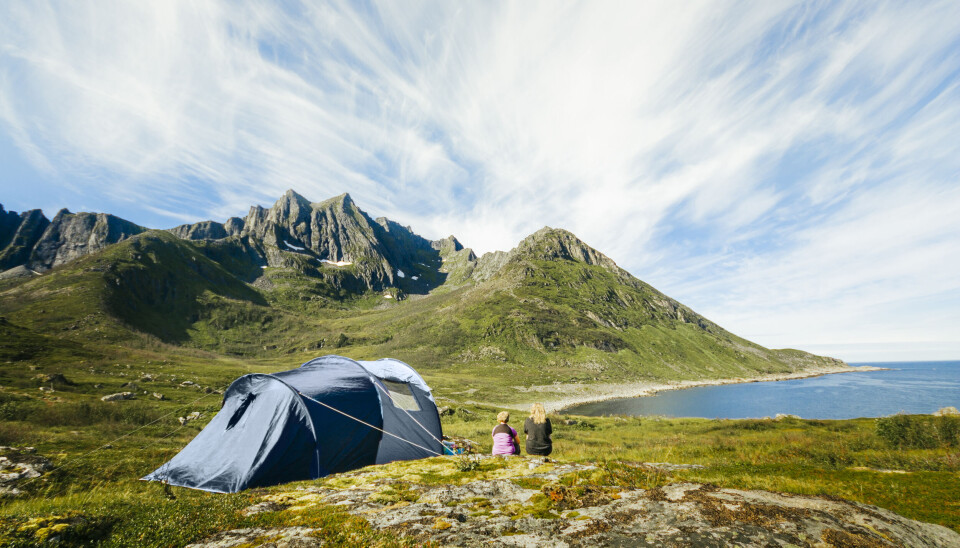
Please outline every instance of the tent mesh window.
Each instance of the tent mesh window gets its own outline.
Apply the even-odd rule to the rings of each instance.
[[[415,398],[408,384],[380,379],[389,392],[393,404],[398,408],[410,411],[420,411],[420,407]]]

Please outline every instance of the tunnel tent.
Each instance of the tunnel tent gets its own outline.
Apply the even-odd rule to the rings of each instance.
[[[309,360],[296,369],[270,374],[247,374],[234,381],[225,392],[221,409],[206,427],[172,459],[142,479],[214,492],[235,492],[248,488],[316,478],[369,465],[424,458],[443,454],[441,427],[436,405],[428,385],[412,367],[398,360],[355,361],[335,354]]]

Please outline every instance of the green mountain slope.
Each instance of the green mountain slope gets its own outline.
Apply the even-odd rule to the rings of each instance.
[[[533,385],[557,382],[617,382],[742,377],[765,373],[782,373],[841,362],[797,351],[771,350],[738,337],[638,279],[567,231],[545,227],[508,252],[489,253],[479,258],[452,237],[432,243],[385,219],[370,220],[346,195],[314,204],[291,192],[269,210],[253,208],[245,221],[233,220],[229,236],[208,222],[167,231],[148,231],[56,267],[44,275],[0,280],[0,308],[20,346],[34,348],[50,338],[94,352],[97,344],[134,345],[149,339],[168,346],[257,359],[288,357],[291,364],[329,351],[360,358],[397,357],[452,385]],[[7,356],[30,355],[12,343],[3,348]],[[208,233],[210,239],[183,239],[176,234],[198,237]]]
[[[349,340],[356,336],[360,342],[353,345],[362,357],[389,355],[453,372],[509,378],[519,385],[574,381],[622,381],[719,378],[791,372],[811,366],[837,365],[839,361],[796,351],[770,350],[734,335],[634,277],[566,231],[545,229],[523,241],[488,279],[445,293],[338,321]]]

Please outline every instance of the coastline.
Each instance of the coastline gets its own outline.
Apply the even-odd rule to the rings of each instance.
[[[866,365],[860,366],[845,366],[816,367],[797,372],[717,379],[691,380],[657,383],[653,382],[588,384],[572,383],[535,386],[518,388],[520,392],[535,392],[539,395],[534,399],[520,403],[501,405],[506,408],[527,410],[531,404],[537,401],[542,402],[547,413],[557,413],[566,408],[585,403],[616,399],[651,396],[662,391],[731,384],[780,381],[815,377],[831,374],[888,370],[885,368]],[[552,398],[549,393],[555,393],[561,397]]]

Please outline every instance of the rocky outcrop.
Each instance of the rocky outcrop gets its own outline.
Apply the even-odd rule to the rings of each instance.
[[[28,266],[34,270],[43,271],[96,251],[146,231],[145,228],[110,214],[81,212],[74,214],[65,208],[58,212],[34,247],[29,257]]]
[[[224,229],[227,235],[230,236],[239,235],[243,231],[244,225],[244,220],[238,217],[230,217],[224,224]]]
[[[512,252],[507,252],[497,251],[484,253],[476,262],[472,277],[476,282],[482,282],[493,278],[507,263],[513,256]]]
[[[40,274],[29,269],[25,265],[20,265],[1,272],[0,273],[0,280],[23,278],[31,278]]]
[[[191,224],[185,224],[167,230],[182,239],[193,240],[213,240],[225,238],[228,234],[223,224],[213,221],[202,221],[202,222]]]
[[[231,217],[225,223],[221,223],[211,220],[190,224],[181,225],[167,230],[182,239],[193,240],[217,240],[241,234],[244,227],[244,220],[238,217]]]
[[[598,265],[619,274],[626,274],[613,260],[586,244],[569,231],[548,227],[544,227],[521,241],[512,252],[515,256],[523,256],[528,258],[551,261],[566,260],[580,262],[590,265]]]
[[[464,247],[454,235],[451,235],[446,238],[434,241],[430,243],[431,247],[439,252],[441,256],[449,255],[464,249]]]
[[[46,458],[36,454],[36,450],[32,447],[5,447],[0,447],[0,497],[14,497],[22,494],[22,491],[16,486],[21,485],[22,480],[29,480],[39,477],[53,468],[52,463]]]
[[[418,542],[449,546],[585,547],[590,546],[828,546],[915,547],[960,545],[960,534],[942,526],[914,521],[877,507],[834,498],[733,489],[693,483],[671,483],[644,489],[594,483],[587,478],[602,477],[602,469],[592,464],[547,462],[538,458],[511,458],[505,466],[496,464],[497,458],[473,456],[491,470],[487,476],[468,482],[471,473],[457,473],[455,457],[375,467],[329,477],[316,485],[262,496],[243,513],[281,512],[271,523],[296,525],[298,513],[329,504],[366,519],[372,527]],[[320,530],[281,528],[271,530],[243,529],[224,532],[192,547],[262,546],[276,535],[304,541],[296,546],[321,546],[323,534]],[[689,465],[637,464],[631,466],[666,473]],[[439,475],[448,479],[441,483],[424,483],[421,474]]]
[[[508,252],[498,251],[484,254],[477,262],[473,277],[477,281],[484,281],[497,275],[508,263],[531,260],[554,261],[565,260],[591,265],[599,265],[626,280],[632,279],[631,275],[620,267],[611,259],[585,243],[567,230],[544,227],[521,241],[515,248]]]
[[[124,392],[116,393],[104,396],[100,398],[103,402],[116,401],[136,399],[134,393],[128,391]]]
[[[269,209],[254,205],[244,220],[241,235],[263,243],[266,263],[270,266],[281,267],[302,266],[304,261],[318,269],[348,266],[351,274],[367,289],[379,290],[396,285],[409,273],[417,271],[416,263],[429,259],[430,254],[437,255],[430,246],[430,242],[416,235],[409,229],[386,219],[373,220],[355,204],[348,193],[317,203],[312,203],[291,189]]]
[[[18,215],[14,212],[5,212],[0,205],[0,243],[7,242],[0,246],[0,271],[4,271],[26,263],[35,245],[39,242],[50,222],[39,209],[29,210]]]
[[[477,258],[472,249],[464,247],[452,234],[446,238],[431,242],[431,247],[439,252],[441,261],[440,272],[447,274],[446,282],[455,284],[464,282],[472,278],[477,264]]]
[[[6,211],[1,203],[0,206],[0,250],[3,250],[10,242],[20,224],[20,217],[15,211]]]

